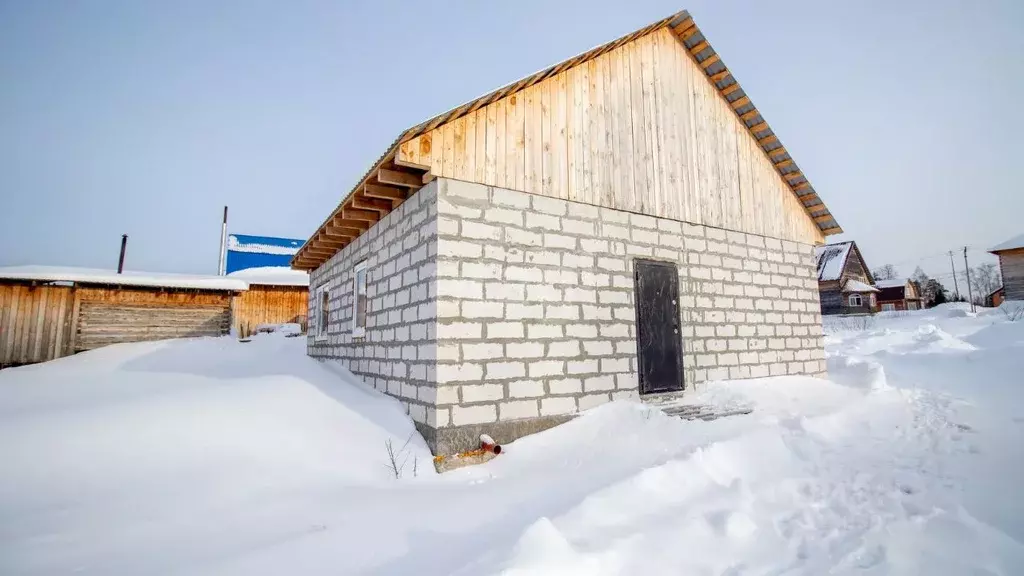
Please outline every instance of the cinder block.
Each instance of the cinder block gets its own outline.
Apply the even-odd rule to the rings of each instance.
[[[539,304],[518,304],[510,303],[506,305],[506,318],[510,320],[527,319],[543,319],[544,315],[543,310],[543,305]]]
[[[541,399],[541,404],[540,413],[544,416],[550,415],[571,414],[577,412],[576,397],[550,397]]]
[[[500,358],[504,356],[503,345],[499,343],[492,343],[487,342],[483,343],[466,343],[462,344],[462,349],[463,357],[468,360],[475,360]]]
[[[489,423],[496,421],[497,417],[495,404],[475,406],[461,406],[457,405],[451,407],[451,421],[454,426]]]
[[[509,396],[514,398],[533,397],[540,397],[545,395],[543,381],[539,380],[519,380],[508,383]]]
[[[448,323],[439,323],[437,326],[437,338],[440,340],[457,339],[478,339],[482,337],[483,331],[483,327],[481,323],[477,322],[452,322]]]
[[[511,343],[506,344],[506,351],[505,353],[508,358],[538,358],[544,356],[544,344],[537,342],[521,342]]]
[[[505,280],[511,281],[528,282],[543,282],[543,270],[539,268],[530,266],[520,266],[510,265],[505,268],[504,275]]]
[[[611,355],[614,353],[612,341],[583,341],[583,347],[587,354],[591,356],[600,356]]]
[[[562,300],[562,291],[555,287],[543,284],[531,284],[527,286],[527,300],[535,302],[557,302]]]
[[[610,391],[615,389],[615,380],[614,375],[610,374],[605,375],[595,376],[583,379],[584,392]]]
[[[582,392],[582,381],[578,378],[564,378],[560,379],[548,380],[548,387],[552,395],[564,394],[578,394]]]
[[[440,405],[455,404],[459,402],[458,386],[436,386],[436,403]]]
[[[484,288],[485,298],[488,300],[506,300],[521,301],[525,299],[525,286],[521,284],[515,284],[507,282],[487,282]]]
[[[550,305],[545,305],[545,319],[559,319],[578,320],[580,317],[580,307],[577,305]]]
[[[564,341],[557,341],[549,343],[547,355],[549,357],[576,357],[581,354],[580,347],[580,342],[577,340],[568,340]]]
[[[561,231],[561,222],[559,218],[555,216],[533,213],[531,212],[526,214],[525,227],[528,229],[534,229],[554,231]]]
[[[489,322],[486,326],[487,339],[496,338],[523,338],[524,334],[523,324],[519,322]]]
[[[529,364],[528,369],[529,376],[533,378],[549,376],[560,376],[565,374],[565,362],[560,360],[556,361],[552,360],[544,360],[542,361],[534,361]]]
[[[462,312],[464,317],[468,319],[483,318],[504,318],[504,304],[500,302],[484,301],[466,301],[462,303]]]
[[[436,368],[436,377],[438,384],[442,384],[451,382],[474,381],[479,381],[483,375],[483,371],[481,365],[462,362],[459,364],[438,364]]]
[[[560,338],[564,337],[564,334],[562,325],[554,324],[536,324],[532,323],[527,325],[527,335],[530,340],[537,339]]]
[[[535,400],[522,400],[516,401],[503,402],[499,404],[499,419],[503,421],[525,418],[533,418],[538,416],[538,402]]]
[[[580,397],[578,401],[579,403],[579,410],[582,411],[596,407],[610,401],[610,395],[607,393],[599,393],[597,394],[592,394]]]
[[[488,221],[509,224],[521,227],[523,226],[524,218],[522,211],[503,208],[492,208],[484,211],[484,219]]]
[[[525,377],[525,369],[525,365],[523,362],[509,361],[504,362],[487,362],[485,375],[486,379],[490,380]]]

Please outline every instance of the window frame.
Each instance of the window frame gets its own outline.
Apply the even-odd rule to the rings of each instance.
[[[315,336],[317,340],[323,340],[327,338],[329,326],[329,297],[330,299],[329,284],[321,285],[316,292],[316,334]],[[327,301],[325,310],[325,297]]]
[[[881,311],[886,312],[891,312],[896,311],[896,308],[894,303],[885,303],[881,304]]]
[[[360,326],[357,324],[358,320],[359,286],[359,273],[363,272],[363,295],[367,302],[367,308],[366,312],[368,313],[367,276],[367,261],[363,260],[353,267],[352,276],[353,288],[352,293],[351,322],[350,326],[351,330],[351,336],[355,338],[365,337],[366,331],[365,321],[368,314],[364,314],[364,325]]]
[[[854,307],[863,307],[863,299],[861,295],[857,293],[849,294],[847,301],[849,306]],[[856,297],[856,304],[853,302]]]

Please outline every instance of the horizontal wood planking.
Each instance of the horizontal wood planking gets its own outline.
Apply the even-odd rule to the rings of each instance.
[[[250,336],[260,324],[298,323],[305,329],[307,324],[308,304],[308,287],[284,287],[251,285],[249,290],[238,295],[232,305],[233,330],[242,337]]]
[[[733,110],[743,103],[726,101],[669,28],[663,28],[607,52],[584,64],[552,75],[529,90],[507,96],[479,109],[478,115],[487,119],[486,146],[454,146],[455,126],[449,122],[402,145],[399,160],[415,160],[437,176],[471,181],[623,210],[809,243],[822,242],[824,236]],[[536,138],[536,119],[556,115],[546,137]],[[467,160],[456,155],[477,155],[482,148],[482,157]],[[401,158],[405,150],[416,150],[415,157]],[[473,172],[455,167],[472,164]],[[524,137],[528,121],[530,138]]]
[[[92,301],[84,301],[81,306],[81,316],[79,320],[76,351],[88,350],[109,344],[155,340],[184,337],[215,336],[226,334],[230,326],[230,308],[225,305],[204,305],[188,304],[174,305],[132,304]]]
[[[1003,283],[1005,300],[1024,300],[1024,249],[1012,250],[1004,251],[998,254],[1000,267]]]

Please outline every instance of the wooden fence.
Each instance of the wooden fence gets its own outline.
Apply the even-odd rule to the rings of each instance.
[[[72,334],[73,328],[73,311],[75,300],[72,288],[67,286],[43,286],[35,287],[18,284],[0,284],[0,368],[7,366],[40,362],[57,358],[73,353]]]

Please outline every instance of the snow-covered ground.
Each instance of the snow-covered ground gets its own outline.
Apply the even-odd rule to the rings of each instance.
[[[642,404],[621,402],[599,407],[573,422],[509,445],[501,456],[484,465],[436,475],[425,447],[397,402],[367,389],[342,371],[305,358],[303,339],[263,334],[244,344],[225,338],[114,346],[38,366],[0,370],[0,574],[534,574],[1024,574],[1024,381],[1024,321],[1010,322],[997,310],[971,315],[960,306],[879,318],[864,324],[827,321],[830,382],[798,377],[708,384],[692,394],[692,402],[754,406],[754,413],[707,422],[680,421]],[[401,479],[388,466],[387,441],[399,452]]]

